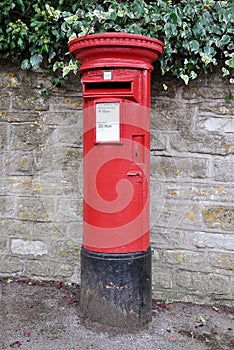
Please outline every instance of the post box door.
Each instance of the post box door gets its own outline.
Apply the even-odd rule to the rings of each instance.
[[[100,98],[92,101],[89,107],[84,110],[84,219],[84,248],[97,251],[116,253],[143,251],[147,250],[149,246],[149,113],[149,109],[129,100],[108,98],[107,100]]]

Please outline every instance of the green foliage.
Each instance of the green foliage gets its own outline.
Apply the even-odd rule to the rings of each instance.
[[[36,69],[41,66],[53,67],[65,76],[72,71],[76,73],[78,64],[67,56],[67,41],[73,38],[95,33],[110,31],[120,32],[119,31],[145,35],[162,40],[165,44],[164,53],[160,58],[161,68],[163,73],[170,71],[176,76],[182,79],[187,84],[191,79],[195,79],[200,71],[209,72],[221,59],[223,76],[229,76],[232,83],[231,71],[234,67],[234,45],[233,41],[234,27],[234,1],[192,0],[182,0],[178,1],[168,0],[147,1],[141,0],[126,1],[116,0],[81,0],[76,2],[69,0],[46,1],[42,0],[23,1],[19,0],[6,0],[0,3],[0,57],[5,58],[7,57],[21,59],[22,63],[22,69]]]

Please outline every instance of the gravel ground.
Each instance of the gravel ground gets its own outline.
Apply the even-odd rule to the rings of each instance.
[[[66,286],[59,283],[30,282],[26,280],[16,281],[9,280],[0,280],[0,349],[5,350],[15,348],[22,350],[67,350],[84,349],[139,350],[234,350],[234,309],[218,306],[208,306],[183,303],[175,303],[167,304],[153,300],[153,320],[145,330],[135,333],[121,334],[112,329],[103,329],[97,324],[85,324],[81,321],[79,305],[79,288],[75,286]]]

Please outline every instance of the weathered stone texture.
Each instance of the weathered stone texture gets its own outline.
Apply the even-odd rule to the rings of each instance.
[[[201,129],[203,129],[209,132],[224,133],[234,133],[234,120],[232,117],[228,118],[229,117],[223,118],[212,117],[208,116],[209,117],[203,117],[199,118],[198,123],[199,124],[200,124]]]
[[[176,156],[151,156],[151,174],[154,179],[159,179],[165,178],[165,180],[168,178],[186,178],[190,177],[199,179],[200,178],[206,178],[207,161],[206,159],[198,158],[193,158],[185,157],[181,158]]]
[[[220,228],[227,231],[232,231],[234,234],[234,208],[232,208],[224,206],[220,206],[216,207],[208,207],[202,211],[202,213],[206,226],[209,228],[215,227]]]
[[[7,133],[7,128],[5,124],[1,123],[0,124],[0,150],[1,150],[6,146],[7,142],[6,143]]]
[[[64,263],[60,263],[57,261],[53,261],[52,259],[48,262],[46,261],[28,260],[26,264],[25,273],[26,275],[34,277],[40,277],[50,279],[53,277],[54,279],[58,279],[62,277],[66,278],[67,277],[71,277],[72,275],[73,269],[71,265]]]
[[[33,241],[18,239],[12,239],[11,242],[11,251],[13,254],[26,255],[41,256],[47,254],[47,249],[45,243],[43,243],[40,241]]]
[[[226,157],[226,159],[215,158],[214,161],[214,179],[221,182],[222,181],[226,181],[232,184],[233,184],[234,180],[234,157],[232,156],[230,157]],[[231,188],[234,189],[234,187]]]
[[[206,78],[201,77],[187,86],[170,76],[160,77],[157,72],[153,72],[151,115],[151,242],[153,250],[153,296],[160,299],[191,301],[203,303],[222,303],[234,306],[233,270],[234,266],[234,209],[233,205],[234,143],[234,87],[223,80],[218,69]],[[60,89],[54,87],[47,99],[43,99],[41,92],[50,87],[50,77],[43,72],[23,72],[18,67],[2,61],[0,72],[0,171],[1,178],[0,193],[0,276],[10,276],[79,282],[80,266],[80,249],[82,242],[82,97],[79,79],[75,76]],[[169,87],[163,90],[163,82]]]
[[[21,125],[19,124],[15,125],[14,123],[11,127],[11,132],[10,149],[15,151],[18,150],[30,151],[37,148],[42,141],[42,130],[40,126],[33,124],[32,124],[25,123]]]
[[[200,154],[220,155],[225,156],[233,153],[234,149],[233,140],[234,142],[234,136],[231,134],[224,134],[224,135],[208,133],[200,133],[199,130],[196,134],[194,131],[182,130],[181,132],[172,134],[170,136],[170,144],[171,148],[178,152],[188,152]]]
[[[9,151],[4,153],[4,158],[5,168],[7,176],[26,175],[33,175],[35,171],[34,158],[33,154],[30,152]]]

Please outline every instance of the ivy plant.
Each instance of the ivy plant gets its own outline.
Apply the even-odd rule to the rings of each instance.
[[[161,0],[153,1],[135,0],[131,1],[111,0],[82,0],[78,1],[64,0],[51,1],[39,0],[26,1],[18,0],[6,0],[0,3],[0,58],[15,58],[22,61],[22,69],[36,69],[41,66],[60,71],[64,77],[71,72],[77,73],[78,64],[75,60],[71,59],[67,53],[67,42],[73,38],[100,32],[126,32],[144,35],[160,39],[165,43],[164,52],[160,59],[161,69],[163,74],[169,71],[177,77],[182,79],[186,84],[191,80],[196,78],[200,71],[207,73],[212,70],[212,67],[220,63],[222,68],[223,76],[228,76],[231,83],[233,83],[232,72],[234,65],[234,45],[233,41],[234,27],[234,0],[223,1],[203,0]]]

